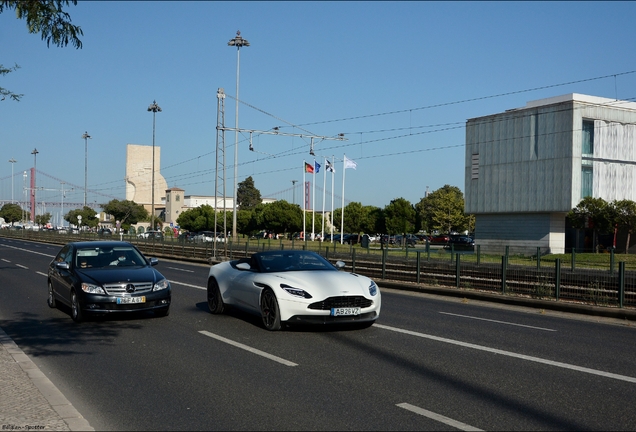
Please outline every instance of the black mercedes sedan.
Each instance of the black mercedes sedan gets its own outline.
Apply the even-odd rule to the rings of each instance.
[[[65,245],[49,265],[48,272],[48,305],[54,309],[59,302],[70,307],[72,320],[80,322],[87,316],[111,313],[136,312],[152,310],[158,316],[168,316],[171,299],[171,287],[169,281],[153,267],[159,262],[157,258],[147,258],[133,245],[127,242],[115,241],[94,241],[90,242],[72,242]]]

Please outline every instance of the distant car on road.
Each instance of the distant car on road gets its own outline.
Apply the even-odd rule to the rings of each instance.
[[[62,247],[48,267],[48,305],[53,309],[61,303],[71,308],[71,319],[80,323],[86,316],[122,312],[135,312],[153,310],[157,316],[168,316],[171,299],[171,287],[169,282],[160,272],[153,268],[159,261],[155,258],[146,259],[136,247],[128,242],[112,241],[93,241],[91,242],[71,242]]]

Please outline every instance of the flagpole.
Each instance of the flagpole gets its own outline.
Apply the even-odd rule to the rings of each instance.
[[[344,207],[345,197],[344,199],[345,193],[345,183],[346,161],[346,155],[344,155],[343,160],[343,172],[342,191],[341,224],[341,230],[340,243],[343,244],[344,230],[343,232],[344,226]]]
[[[314,169],[312,177],[312,234],[311,238],[312,242],[315,238],[315,234],[314,236],[315,230],[315,184],[316,166],[316,162],[314,158],[314,163],[313,165]]]
[[[301,230],[303,234],[303,241],[306,241],[306,234],[305,230],[306,222],[306,192],[305,188],[306,184],[305,181],[306,163],[304,159],[303,161],[303,223],[302,230]]]
[[[334,222],[335,222],[333,218],[334,206],[334,188],[335,172],[332,168],[331,193],[331,241],[333,244],[334,226]],[[332,154],[332,164],[335,164],[335,158]]]
[[[325,209],[326,187],[326,174],[328,170],[327,168],[326,157],[323,160],[323,161],[325,168],[323,171],[323,190],[322,211],[322,215],[321,236],[321,240],[324,240],[324,236],[325,214]]]

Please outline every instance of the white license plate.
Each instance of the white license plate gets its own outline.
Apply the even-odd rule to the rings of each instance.
[[[130,304],[141,303],[145,303],[145,296],[140,296],[142,297],[125,297],[117,298],[117,304]]]
[[[346,316],[359,315],[360,313],[360,307],[345,307],[343,308],[331,308],[331,316]]]

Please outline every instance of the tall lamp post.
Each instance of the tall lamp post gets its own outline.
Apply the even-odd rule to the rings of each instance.
[[[240,61],[240,48],[244,46],[250,46],[249,42],[240,36],[240,31],[237,31],[237,36],[228,42],[228,46],[237,46],[237,63],[236,86],[236,103],[235,126],[235,144],[234,167],[234,187],[233,210],[233,230],[232,234],[234,243],[237,239],[237,190],[238,168],[238,134],[239,102],[239,83]]]
[[[13,158],[8,161],[12,164],[12,180],[11,185],[12,183],[11,190],[11,203],[14,203],[14,165],[17,161]]]
[[[295,204],[295,184],[299,181],[297,180],[291,180],[293,187],[293,204]]]
[[[35,147],[34,150],[30,153],[34,155],[34,165],[32,179],[32,189],[33,203],[32,212],[33,212],[32,216],[32,220],[35,224],[36,218],[36,207],[37,203],[36,198],[36,168],[37,154],[39,153]]]
[[[92,139],[92,138],[86,131],[82,136],[85,142],[85,177],[84,198],[84,207],[86,207],[87,203],[87,139]]]
[[[153,126],[152,149],[152,165],[151,188],[151,226],[153,230],[155,229],[154,220],[154,210],[155,196],[154,198],[155,190],[155,123],[156,113],[163,111],[158,105],[154,99],[153,102],[146,111],[153,112]]]

